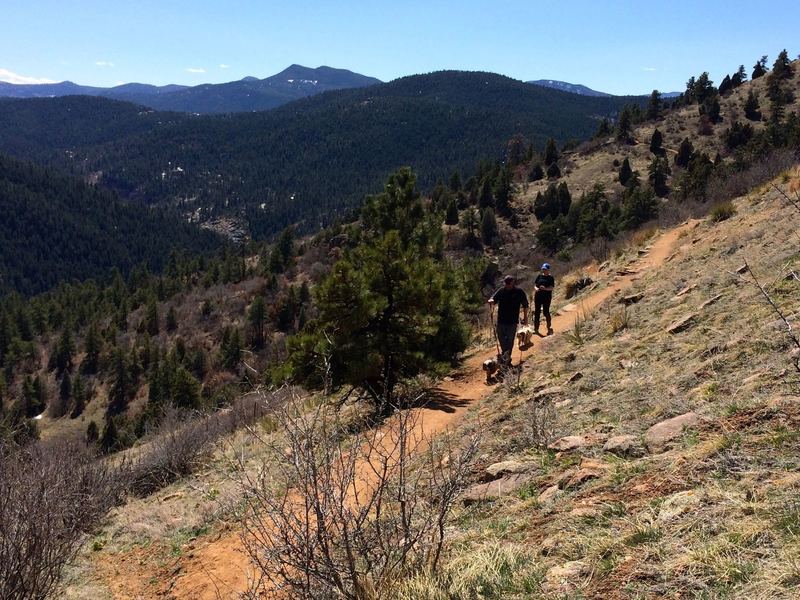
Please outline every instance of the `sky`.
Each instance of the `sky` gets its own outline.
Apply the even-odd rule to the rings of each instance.
[[[522,80],[558,79],[614,94],[645,94],[653,90],[682,91],[688,78],[707,70],[716,83],[743,63],[749,73],[757,59],[766,53],[770,66],[778,52],[786,47],[792,59],[800,53],[800,0],[725,0],[613,1],[464,0],[445,2],[433,0],[384,1],[340,0],[187,1],[3,0],[0,10],[0,81],[27,83],[70,80],[83,85],[111,86],[129,82],[192,85],[236,80],[246,76],[268,77],[295,63],[310,67],[327,66],[347,69],[387,81],[403,76],[446,69],[491,71]]]

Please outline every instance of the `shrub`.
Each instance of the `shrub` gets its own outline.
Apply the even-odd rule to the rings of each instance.
[[[725,201],[714,206],[710,212],[709,218],[713,222],[720,222],[728,219],[735,215],[737,211],[735,205],[730,201]]]

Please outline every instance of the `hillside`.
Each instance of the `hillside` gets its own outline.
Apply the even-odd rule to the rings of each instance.
[[[4,215],[0,222],[0,294],[16,291],[28,295],[44,292],[63,282],[81,281],[89,278],[108,279],[113,267],[126,276],[134,266],[142,264],[159,273],[167,263],[171,251],[186,252],[192,255],[208,254],[222,245],[222,239],[187,223],[173,211],[124,204],[113,194],[74,178],[61,175],[51,170],[0,156],[0,214]]]
[[[0,97],[18,98],[42,98],[78,95],[98,96],[142,105],[157,110],[209,114],[268,110],[294,100],[331,90],[361,87],[377,84],[379,80],[346,70],[322,66],[315,69],[292,64],[282,72],[263,79],[248,77],[241,80],[219,84],[203,84],[195,86],[168,85],[162,86],[134,83],[123,84],[110,88],[83,86],[68,82],[52,84],[26,84],[18,85],[0,82]]]
[[[91,118],[95,109],[77,110],[70,105],[84,103],[80,98],[0,102],[0,120],[8,134],[0,142],[0,149],[33,158],[56,157],[57,164],[97,176],[99,181],[131,199],[151,203],[187,203],[186,209],[202,215],[226,213],[242,217],[255,237],[267,236],[294,222],[309,231],[348,213],[368,193],[378,188],[388,172],[408,164],[418,173],[422,189],[431,189],[438,179],[447,179],[455,170],[469,175],[481,160],[503,157],[508,140],[517,133],[538,149],[550,136],[560,141],[586,138],[594,132],[601,117],[613,117],[626,102],[645,102],[640,98],[591,98],[532,86],[490,73],[443,72],[405,78],[369,88],[328,92],[264,113],[200,117],[144,112],[125,105],[103,104],[101,111],[114,117],[108,121]],[[91,98],[93,106],[104,101]]]

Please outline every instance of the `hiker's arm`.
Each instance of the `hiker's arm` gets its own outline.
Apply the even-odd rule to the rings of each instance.
[[[528,306],[524,306],[523,309],[523,314],[522,325],[526,325],[528,321],[528,314],[529,310]]]

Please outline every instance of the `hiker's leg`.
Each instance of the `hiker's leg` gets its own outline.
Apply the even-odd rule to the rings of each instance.
[[[540,298],[538,294],[534,294],[534,329],[538,332],[540,324],[540,319],[542,308],[542,303]]]
[[[548,332],[552,331],[552,323],[550,311],[550,307],[552,296],[548,295],[547,297],[542,299],[542,307],[546,321]]]
[[[497,327],[498,338],[502,355],[503,362],[510,362],[511,353],[513,346],[516,333],[516,324],[498,324]]]

